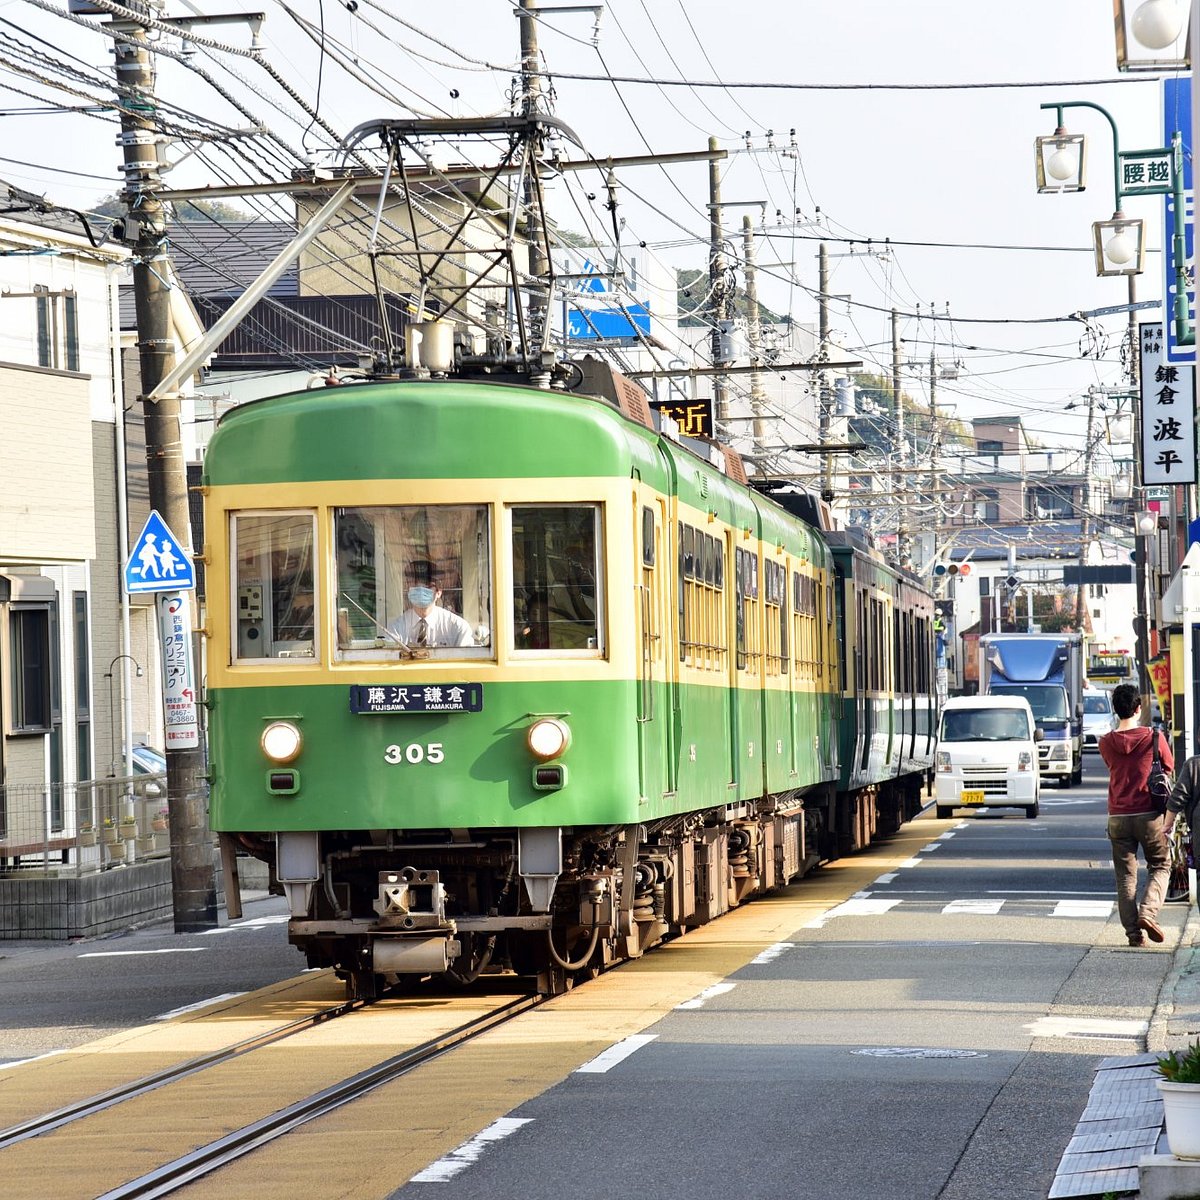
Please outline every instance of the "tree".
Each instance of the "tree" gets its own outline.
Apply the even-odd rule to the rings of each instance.
[[[716,318],[712,303],[709,280],[707,272],[694,269],[678,269],[677,274],[677,306],[680,326],[687,328],[711,326]],[[727,298],[726,308],[728,317],[745,317],[748,310],[748,302],[744,288],[735,287]],[[773,312],[759,301],[759,324],[783,324],[787,318]]]
[[[255,213],[245,211],[222,201],[199,200],[183,202],[173,205],[173,219],[177,221],[201,221],[210,220],[220,223],[253,221],[259,218]],[[119,193],[105,197],[88,211],[103,215],[117,217],[126,216],[127,203]]]

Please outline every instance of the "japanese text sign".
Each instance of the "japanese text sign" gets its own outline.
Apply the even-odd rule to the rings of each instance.
[[[1195,403],[1195,368],[1188,365],[1167,362],[1163,322],[1139,323],[1141,463],[1141,478],[1144,485],[1169,484],[1190,484],[1196,482]]]

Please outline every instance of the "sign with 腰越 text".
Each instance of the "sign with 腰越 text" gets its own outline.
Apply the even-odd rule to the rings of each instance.
[[[1166,354],[1164,322],[1139,323],[1140,391],[1140,432],[1141,478],[1144,485],[1190,484],[1196,482],[1195,405],[1195,368],[1189,365],[1168,362]]]
[[[1121,188],[1122,196],[1168,194],[1172,188],[1172,152],[1170,147],[1147,151],[1120,152]]]

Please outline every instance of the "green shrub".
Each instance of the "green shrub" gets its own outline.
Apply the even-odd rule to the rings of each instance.
[[[1162,1078],[1169,1081],[1179,1083],[1200,1084],[1200,1042],[1195,1042],[1182,1051],[1174,1052],[1157,1060],[1157,1069]]]

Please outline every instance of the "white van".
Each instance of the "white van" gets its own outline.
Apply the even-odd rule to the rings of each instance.
[[[1040,785],[1037,744],[1044,735],[1037,729],[1029,703],[1024,697],[996,694],[948,699],[941,711],[936,754],[934,787],[937,817],[946,819],[958,807],[1024,807],[1027,818],[1035,818],[1039,813]]]
[[[1098,750],[1098,740],[1116,727],[1117,721],[1112,704],[1110,691],[1092,687],[1085,687],[1083,693],[1083,750]]]

